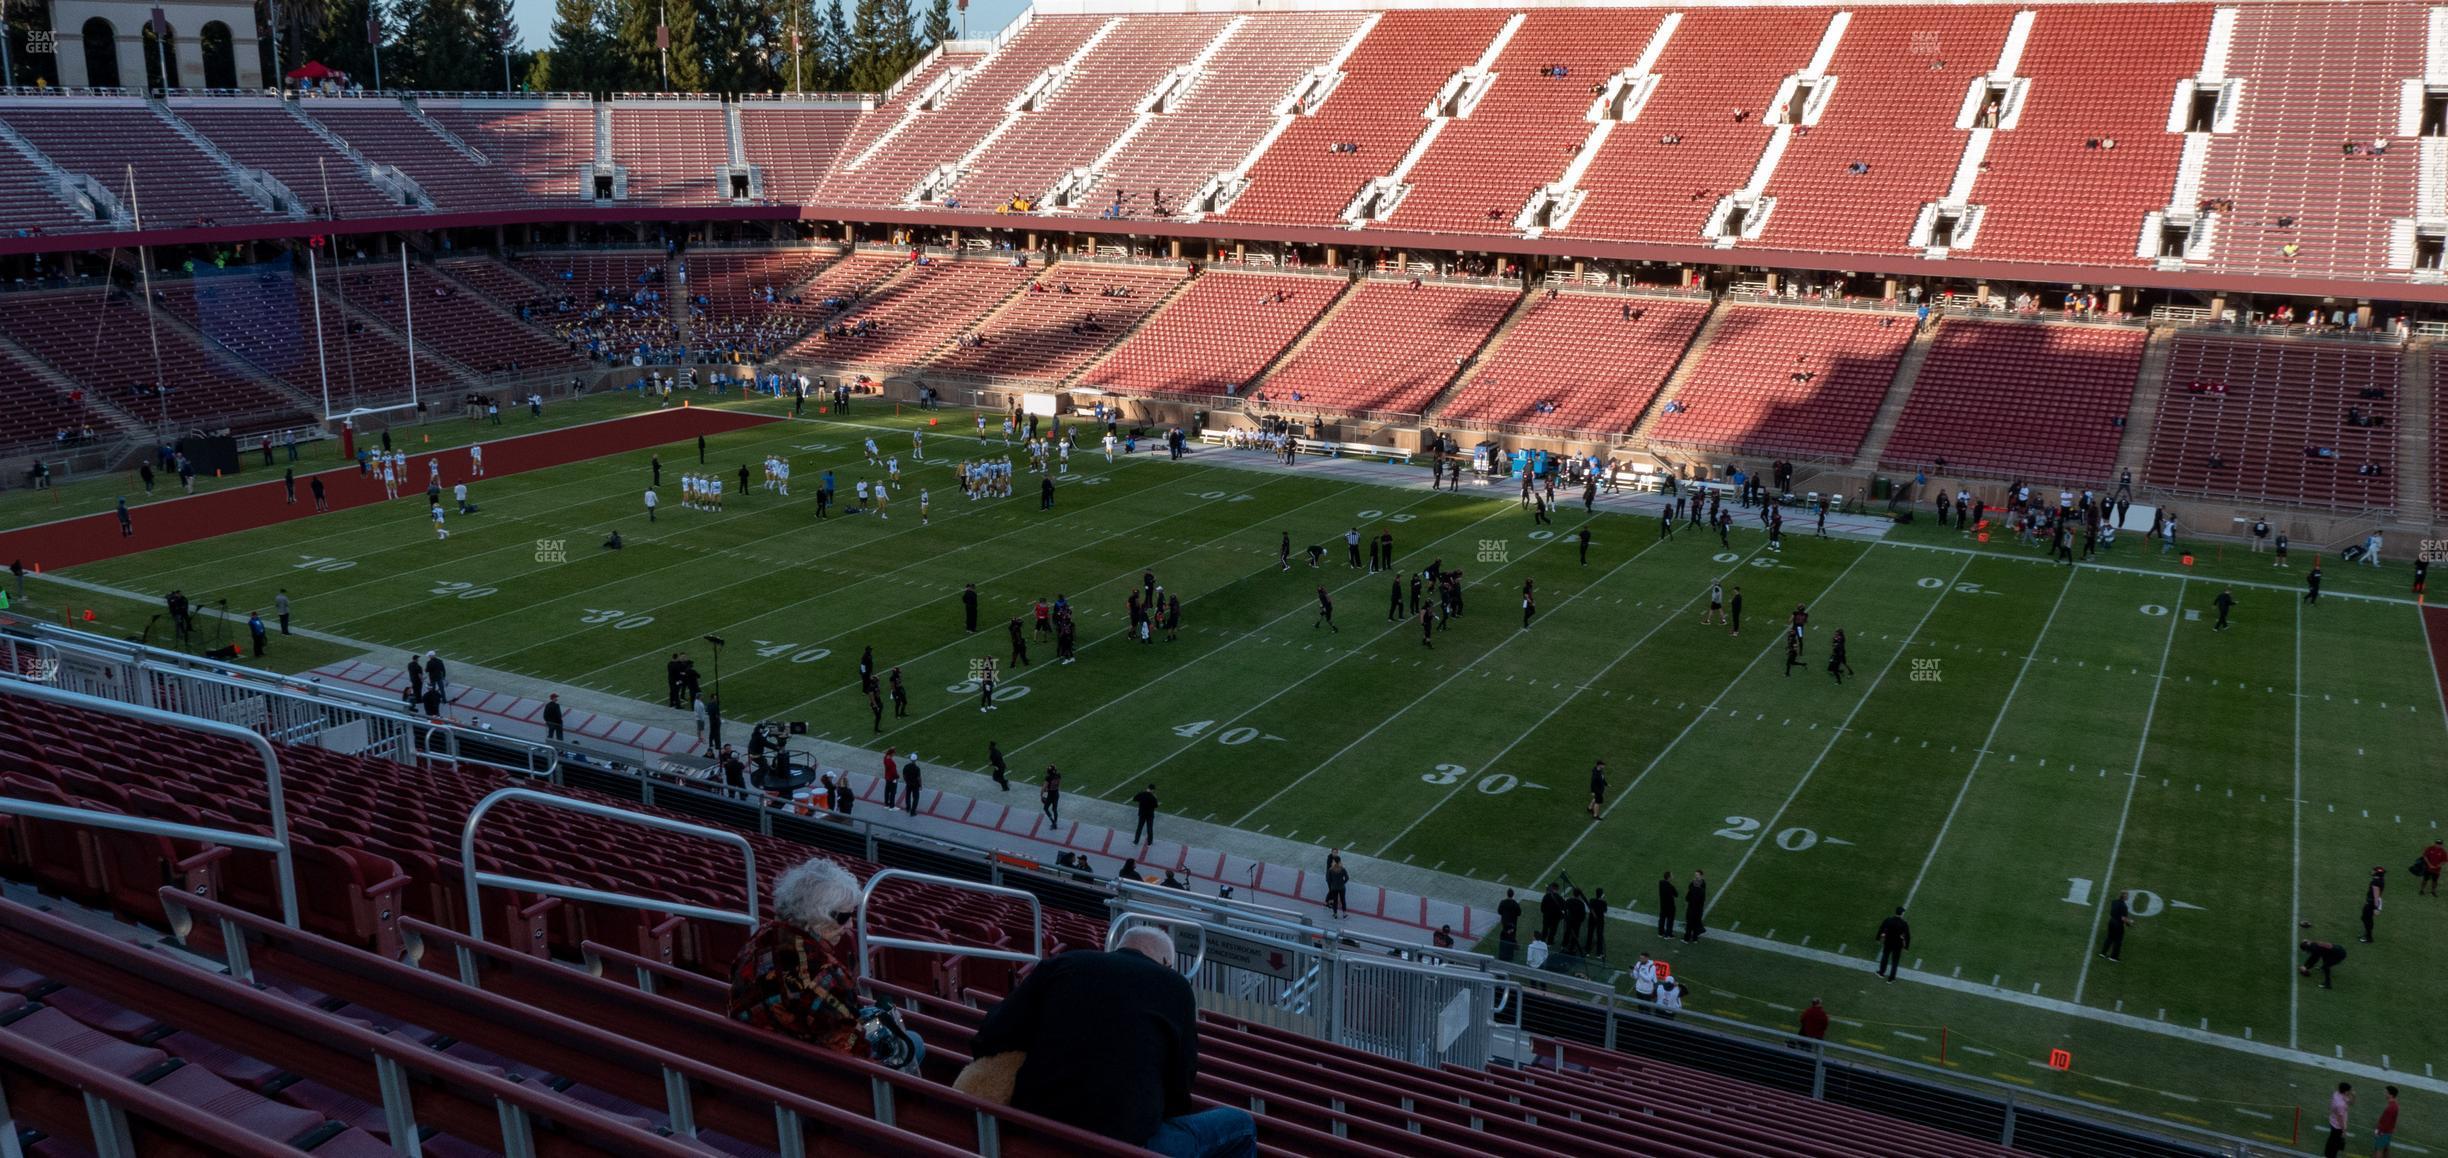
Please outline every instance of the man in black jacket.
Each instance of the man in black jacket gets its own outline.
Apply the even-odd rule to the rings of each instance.
[[[1705,932],[1705,908],[1706,886],[1703,871],[1695,869],[1686,885],[1683,918],[1683,940],[1687,942],[1697,942]]]
[[[1895,980],[1902,952],[1909,948],[1911,941],[1910,927],[1904,916],[1905,909],[1898,905],[1893,914],[1882,921],[1876,932],[1876,938],[1881,948],[1875,971],[1890,983]]]
[[[1518,939],[1518,929],[1522,909],[1513,889],[1508,888],[1503,899],[1497,907],[1499,926],[1498,958],[1509,962],[1514,958]]]
[[[1540,902],[1541,927],[1537,939],[1548,943],[1553,949],[1564,917],[1565,905],[1557,884],[1551,883],[1547,888]]]
[[[988,1015],[974,1039],[974,1054],[981,1059],[1017,1051],[1025,1055],[1014,1082],[1011,1105],[1117,1140],[1175,1156],[1242,1158],[1256,1154],[1254,1122],[1246,1112],[1228,1107],[1195,1112],[1190,1095],[1198,1064],[1195,1003],[1189,984],[1172,969],[1173,945],[1165,932],[1140,926],[1124,933],[1115,951],[1076,950],[1042,962]]]

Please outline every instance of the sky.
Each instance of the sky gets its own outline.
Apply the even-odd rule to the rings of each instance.
[[[521,33],[522,45],[530,49],[541,49],[549,46],[554,5],[554,0],[513,0],[513,11]],[[972,38],[992,35],[1027,8],[1029,0],[971,0],[967,17],[968,23],[967,34]]]

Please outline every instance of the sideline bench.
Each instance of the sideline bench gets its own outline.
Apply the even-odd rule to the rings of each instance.
[[[1408,465],[1414,453],[1391,445],[1384,445],[1301,438],[1296,441],[1302,453],[1322,454],[1332,457],[1354,456],[1375,458],[1390,462],[1399,461]]]

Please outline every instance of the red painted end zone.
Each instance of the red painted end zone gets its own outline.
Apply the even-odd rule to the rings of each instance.
[[[277,466],[249,468],[268,477],[264,482],[131,507],[135,535],[122,536],[115,512],[106,506],[97,513],[0,533],[0,560],[22,560],[29,569],[53,570],[314,516],[308,477],[323,478],[330,507],[336,511],[384,502],[380,483],[349,465],[299,475],[297,503],[287,504]],[[761,425],[779,419],[721,409],[686,407],[485,442],[486,477],[506,476]],[[446,486],[465,479],[469,458],[465,447],[421,451],[401,444],[409,452],[410,478],[401,483],[403,495],[423,496],[426,457],[440,457]],[[176,488],[176,477],[164,475],[157,485]],[[319,443],[312,449],[329,454],[336,444]]]

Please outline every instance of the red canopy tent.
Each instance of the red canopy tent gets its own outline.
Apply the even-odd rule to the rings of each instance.
[[[310,61],[285,74],[287,80],[320,80],[344,75],[318,61]]]

